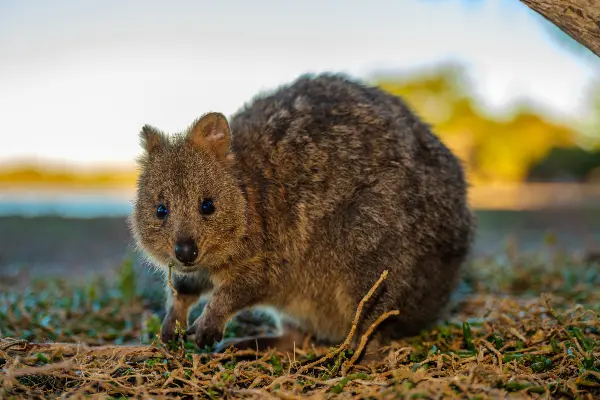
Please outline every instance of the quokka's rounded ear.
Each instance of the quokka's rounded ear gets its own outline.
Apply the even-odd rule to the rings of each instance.
[[[140,142],[141,146],[145,149],[148,154],[152,153],[157,150],[163,146],[165,142],[165,138],[163,134],[159,131],[153,127],[149,125],[144,125],[140,133]]]
[[[227,119],[223,114],[215,112],[211,112],[204,115],[193,124],[187,135],[188,142],[192,147],[199,148],[212,153],[219,159],[225,159],[230,150],[231,144],[231,131]]]

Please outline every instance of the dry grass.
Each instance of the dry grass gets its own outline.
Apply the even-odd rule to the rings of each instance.
[[[508,396],[542,398],[598,398],[600,391],[600,265],[588,264],[555,254],[551,257],[519,257],[509,254],[508,258],[493,260],[476,260],[470,266],[452,319],[418,336],[392,343],[384,361],[367,365],[355,364],[352,348],[330,349],[297,346],[295,354],[246,351],[211,354],[198,350],[192,343],[178,343],[165,346],[154,341],[160,325],[161,299],[151,290],[143,294],[135,290],[135,278],[131,264],[125,264],[116,285],[94,280],[85,287],[74,287],[65,281],[39,281],[24,289],[8,284],[0,294],[0,398],[111,397],[163,398],[171,397],[196,398],[330,398],[504,398]],[[257,315],[237,317],[227,328],[228,335],[254,333],[273,329],[272,321]]]

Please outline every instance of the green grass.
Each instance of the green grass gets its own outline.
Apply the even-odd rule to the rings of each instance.
[[[556,252],[524,257],[509,252],[506,257],[473,260],[466,271],[461,290],[462,294],[451,319],[420,335],[392,343],[387,360],[369,365],[353,365],[345,372],[342,364],[351,357],[352,351],[344,351],[298,374],[299,369],[333,350],[326,348],[299,348],[295,354],[245,351],[209,354],[196,348],[192,343],[178,343],[165,347],[156,340],[162,316],[162,288],[137,288],[135,271],[131,263],[125,262],[116,281],[109,282],[99,278],[80,287],[63,280],[38,280],[23,288],[13,284],[0,285],[0,398],[20,398],[92,395],[114,398],[137,396],[151,398],[174,396],[193,398],[293,397],[314,395],[371,398],[499,398],[510,394],[520,397],[592,398],[600,396],[600,265],[580,262]],[[228,324],[228,336],[271,331],[274,326],[266,314],[246,314]]]

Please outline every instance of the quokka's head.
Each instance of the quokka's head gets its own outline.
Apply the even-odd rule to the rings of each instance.
[[[169,136],[148,125],[143,127],[140,136],[144,154],[138,161],[141,170],[138,180],[137,194],[129,224],[138,247],[145,252],[146,257],[157,266],[172,264],[179,272],[190,272],[204,267],[209,268],[225,264],[234,256],[247,229],[247,203],[240,186],[233,173],[233,156],[230,152],[231,140],[230,127],[225,117],[218,113],[209,113],[200,118],[185,132]]]

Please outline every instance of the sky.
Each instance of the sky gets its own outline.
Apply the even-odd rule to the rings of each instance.
[[[154,1],[0,0],[0,163],[23,160],[49,161],[84,168],[110,165],[129,166],[140,152],[138,130],[147,123],[167,132],[181,131],[204,112],[217,111],[230,115],[261,91],[272,89],[307,72],[340,71],[365,79],[380,71],[417,72],[445,62],[464,64],[471,84],[483,107],[498,111],[524,98],[560,118],[575,119],[583,116],[590,86],[600,78],[600,61],[593,57],[578,57],[554,41],[540,23],[540,18],[517,0],[461,0],[277,1],[273,0],[233,1]]]

